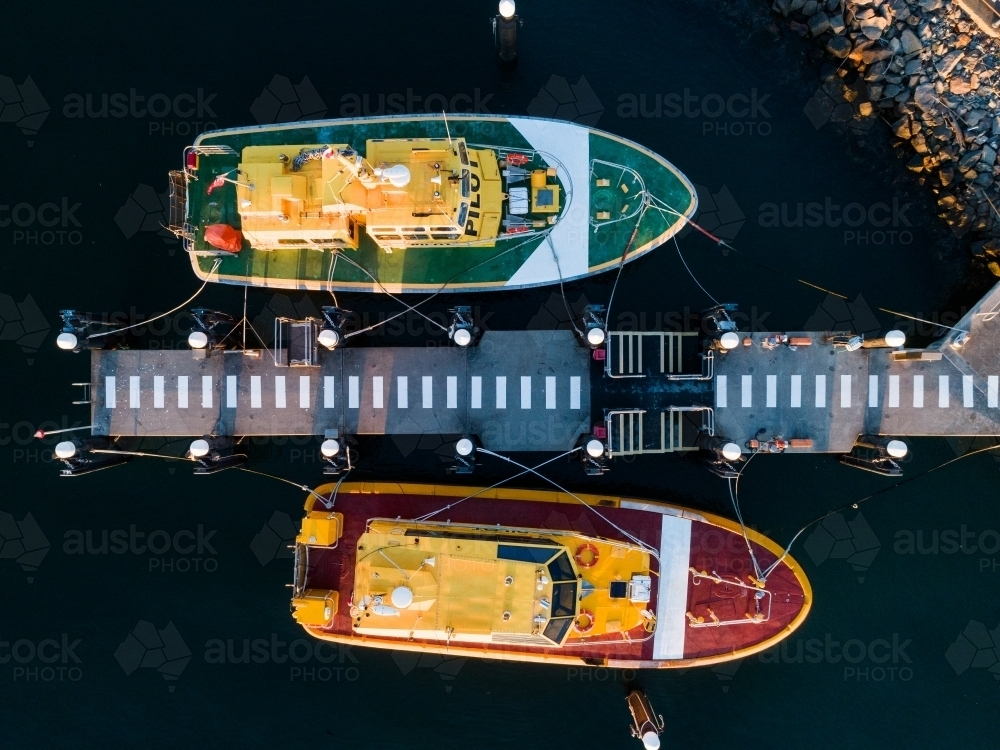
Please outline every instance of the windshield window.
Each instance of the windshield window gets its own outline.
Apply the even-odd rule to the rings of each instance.
[[[458,147],[459,157],[463,165],[469,165],[469,160],[467,152],[466,145],[463,141],[458,141]]]
[[[557,582],[562,581],[572,581],[576,579],[574,572],[567,553],[564,552],[547,566],[552,580]]]
[[[497,558],[503,560],[509,560],[534,563],[544,563],[551,557],[554,551],[551,547],[516,546],[500,544],[498,545]]]
[[[558,644],[561,644],[567,634],[572,622],[572,618],[568,617],[565,618],[551,619],[546,626],[543,632],[543,635]]]
[[[553,585],[552,604],[552,617],[556,617],[576,614],[576,595],[577,587],[576,583],[562,583]]]
[[[463,198],[467,198],[470,196],[471,188],[471,179],[469,170],[463,170],[462,175],[462,190],[461,194]]]
[[[460,208],[457,222],[460,228],[465,226],[468,214],[468,203],[463,202]]]

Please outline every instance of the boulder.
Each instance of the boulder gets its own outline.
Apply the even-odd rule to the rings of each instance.
[[[923,48],[919,38],[909,29],[905,29],[902,33],[900,37],[901,48],[904,54],[911,54],[919,51]]]
[[[915,133],[910,140],[911,145],[918,154],[923,154],[928,153],[929,150],[926,143],[926,136],[922,133]]]
[[[775,0],[772,6],[773,11],[781,14],[783,17],[787,17],[791,12],[791,0]]]
[[[840,34],[844,32],[846,27],[845,26],[844,18],[842,14],[838,14],[830,16],[830,30],[835,34]]]
[[[895,122],[891,127],[895,135],[901,138],[908,139],[912,136],[911,119],[908,115]]]
[[[932,11],[940,9],[943,5],[943,0],[918,0],[918,3],[921,8],[926,11]]]
[[[987,266],[990,272],[995,276],[1000,277],[1000,264],[994,261],[990,261]]]
[[[939,169],[939,178],[942,186],[946,187],[954,181],[955,172],[953,167],[946,166]]]
[[[981,150],[967,151],[958,161],[958,169],[963,172],[966,171],[972,167],[982,158],[983,154]]]
[[[819,3],[815,0],[806,0],[802,8],[802,12],[805,16],[809,17],[817,13],[819,9]]]
[[[846,37],[839,35],[833,35],[828,38],[825,47],[827,52],[833,56],[840,59],[847,58],[851,51],[851,42]]]
[[[892,56],[892,52],[888,49],[883,47],[872,47],[865,49],[862,53],[861,60],[864,64],[869,65],[875,62],[888,59]]]
[[[971,82],[960,78],[952,78],[949,82],[948,86],[951,93],[958,95],[964,95],[970,93],[972,90]]]
[[[880,39],[882,35],[882,29],[876,26],[863,24],[861,28],[861,32],[865,37],[874,41]]]
[[[920,73],[922,69],[922,61],[918,58],[906,63],[903,71],[904,75],[911,76]]]
[[[817,37],[824,33],[830,29],[830,19],[825,13],[819,12],[809,17],[807,24],[810,32],[813,37]]]
[[[925,111],[932,111],[936,109],[938,103],[934,84],[930,83],[926,83],[916,87],[914,94],[914,100],[918,107]]]
[[[991,172],[983,172],[978,175],[973,181],[974,184],[984,187],[987,187],[991,185],[993,181],[993,176]]]
[[[903,89],[901,85],[895,84],[888,84],[883,91],[883,98],[894,98],[901,93]]]
[[[982,155],[980,163],[992,169],[996,163],[997,155],[997,151],[989,145],[984,145],[982,149]]]
[[[946,54],[935,62],[935,68],[942,77],[948,77],[964,56],[963,50],[952,50]]]

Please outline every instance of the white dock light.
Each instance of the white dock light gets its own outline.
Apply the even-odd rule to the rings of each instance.
[[[511,0],[501,0],[499,3],[499,12],[502,17],[506,19],[510,19],[515,15],[516,9],[515,3]]]
[[[905,335],[901,330],[896,329],[888,331],[884,338],[887,346],[897,348],[904,346],[906,339]]]
[[[57,444],[55,448],[55,454],[58,459],[68,459],[73,457],[76,453],[76,445],[71,441],[62,441]]]
[[[195,458],[202,458],[208,455],[210,451],[210,446],[207,440],[201,439],[196,439],[190,444],[189,451],[190,455]]]
[[[723,458],[729,461],[734,461],[739,459],[743,453],[737,443],[729,442],[722,446],[722,454]]]
[[[339,453],[340,449],[339,441],[332,439],[327,439],[323,441],[320,449],[323,456],[327,458],[331,458],[335,456]]]
[[[904,441],[894,439],[889,441],[886,446],[886,451],[891,458],[902,458],[906,456],[908,452],[908,448]]]
[[[606,336],[605,331],[601,328],[595,327],[587,331],[586,337],[589,345],[593,347],[598,347],[604,343]]]
[[[466,328],[459,328],[454,332],[453,339],[454,343],[459,346],[464,347],[468,346],[472,340],[472,335]]]
[[[457,441],[455,448],[456,452],[459,456],[468,456],[472,454],[474,450],[474,443],[468,438],[462,438]]]
[[[661,744],[658,735],[652,731],[647,731],[642,736],[642,742],[645,750],[659,750]]]
[[[326,328],[320,331],[318,338],[318,342],[326,348],[331,350],[340,344],[340,335],[336,330]]]
[[[722,334],[720,338],[720,343],[723,349],[727,350],[731,350],[740,345],[740,336],[734,332],[730,331]]]
[[[204,349],[208,344],[208,337],[206,333],[202,331],[192,331],[188,337],[188,344],[193,349]]]
[[[586,445],[586,451],[589,456],[596,459],[602,457],[604,454],[605,449],[603,443],[597,439],[590,439]]]
[[[70,332],[62,332],[57,336],[56,343],[59,349],[66,350],[72,350],[78,345],[78,339],[76,335]]]

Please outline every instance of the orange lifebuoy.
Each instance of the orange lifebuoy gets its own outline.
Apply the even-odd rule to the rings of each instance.
[[[589,568],[595,565],[599,558],[599,552],[596,546],[588,542],[578,547],[574,555],[574,559],[581,568]]]
[[[589,610],[582,609],[574,620],[573,625],[574,629],[580,634],[584,634],[590,631],[594,627],[595,621],[594,613]]]

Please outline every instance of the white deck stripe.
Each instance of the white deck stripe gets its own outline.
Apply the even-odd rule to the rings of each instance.
[[[506,376],[496,376],[496,409],[506,409],[506,396],[507,386],[506,382],[507,380]]]
[[[451,409],[455,409],[458,407],[457,388],[457,376],[447,376],[446,383],[446,399],[447,397],[446,408]]]
[[[372,381],[372,405],[373,409],[380,409],[384,408],[384,376],[373,376]]]
[[[748,408],[752,406],[752,375],[743,375],[741,379],[742,395],[741,393],[742,398],[741,403],[742,407]]]
[[[112,409],[116,408],[116,376],[106,376],[105,381],[105,404],[106,408]]]
[[[657,626],[654,634],[653,659],[683,659],[685,637],[688,627],[686,615],[689,577],[691,532],[691,520],[663,514],[661,521],[660,568],[657,602]]]
[[[851,392],[852,384],[852,376],[848,374],[843,376],[843,373],[840,377],[840,386],[841,390],[840,395],[840,406],[843,408],[850,408],[852,403],[852,396]]]
[[[471,376],[471,393],[470,397],[471,403],[471,408],[476,409],[482,408],[482,376]]]
[[[826,404],[826,375],[815,375],[815,407],[820,408],[825,408]]]
[[[521,390],[520,404],[522,409],[531,409],[531,376],[521,376],[520,380]]]
[[[545,407],[547,410],[552,409],[552,410],[556,409],[556,376],[546,376],[545,383]]]
[[[432,376],[422,376],[422,408],[429,409],[433,407],[433,380]]]
[[[973,376],[963,375],[963,408],[974,408]]]
[[[310,376],[300,376],[299,381],[299,402],[300,408],[308,409],[310,405]]]
[[[358,409],[360,404],[360,389],[359,376],[349,376],[348,381],[349,388],[348,389],[348,408],[354,409]]]
[[[994,375],[987,378],[988,390],[988,408],[998,408],[998,385],[1000,385],[1000,378]]]
[[[716,408],[727,408],[727,381],[728,379],[726,375],[718,375],[716,378]]]
[[[899,375],[889,375],[889,385],[888,406],[891,408],[899,408]]]
[[[251,376],[251,405],[250,403],[251,408],[262,408],[262,395],[261,376]]]
[[[276,408],[286,408],[286,376],[275,376],[275,404]]]
[[[335,376],[324,376],[324,408],[335,408]]]
[[[164,408],[164,376],[154,376],[154,408]]]
[[[949,376],[945,375],[939,375],[939,383],[938,404],[939,408],[949,408]]]
[[[237,386],[237,376],[233,375],[229,376],[226,376],[226,392],[227,408],[237,408],[238,399]]]
[[[202,408],[213,408],[213,380],[212,376],[202,376]]]
[[[581,409],[581,376],[570,376],[570,410],[577,410]]]
[[[801,375],[792,375],[790,383],[790,407],[795,408],[801,408]]]
[[[402,409],[408,409],[408,376],[397,376],[397,408]]]
[[[924,404],[923,391],[924,380],[923,375],[913,375],[913,408],[923,408]]]
[[[177,389],[178,387],[178,408],[188,408],[188,388],[189,380],[188,376],[178,376]]]
[[[766,408],[777,408],[777,375],[766,375]]]
[[[879,404],[878,383],[878,375],[869,375],[869,379],[868,408],[877,408]]]
[[[129,392],[130,408],[136,409],[140,408],[140,395],[141,391],[140,384],[140,376],[130,376],[129,381]]]

